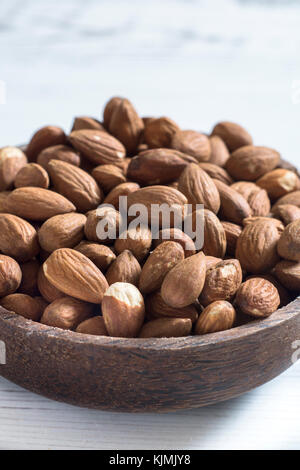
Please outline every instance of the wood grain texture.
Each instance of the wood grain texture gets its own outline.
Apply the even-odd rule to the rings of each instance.
[[[48,327],[28,320],[0,309],[0,339],[6,343],[8,364],[1,366],[1,375],[23,387],[50,398],[84,407],[108,410],[141,412],[146,411],[162,412],[186,408],[194,408],[230,399],[272,379],[292,365],[292,344],[300,337],[300,298],[278,311],[264,321],[258,321],[224,332],[204,336],[169,339],[124,339],[90,336]]]

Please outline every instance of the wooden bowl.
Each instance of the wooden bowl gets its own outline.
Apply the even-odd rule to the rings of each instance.
[[[165,339],[127,339],[91,336],[46,326],[23,318],[0,307],[0,339],[6,346],[6,365],[0,365],[0,375],[27,389],[52,399],[83,407],[107,410],[133,412],[163,412],[200,407],[233,398],[269,381],[284,371],[293,364],[295,341],[300,341],[300,297],[284,308],[280,309],[267,319],[257,321],[223,332],[200,336]],[[282,162],[280,166],[296,171],[289,163]]]
[[[140,412],[151,411],[160,412],[204,406],[235,397],[272,379],[292,365],[293,343],[300,339],[300,297],[286,307],[279,310],[267,319],[253,322],[227,331],[201,336],[167,339],[123,339],[85,335],[50,327],[36,323],[0,308],[0,338],[6,345],[7,365],[0,365],[1,375],[23,387],[52,399],[80,406],[105,410]]]

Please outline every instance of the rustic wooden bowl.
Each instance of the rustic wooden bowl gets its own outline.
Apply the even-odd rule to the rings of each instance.
[[[293,365],[295,341],[300,341],[300,297],[266,319],[257,321],[223,332],[200,336],[164,339],[127,339],[91,336],[46,326],[23,318],[0,307],[0,339],[6,346],[6,365],[0,365],[0,375],[27,389],[52,399],[79,406],[105,410],[136,412],[163,412],[200,407],[233,398],[269,381]],[[281,167],[293,169],[288,163],[282,162]]]
[[[6,343],[7,365],[0,365],[0,374],[18,385],[50,398],[79,406],[107,410],[138,412],[152,411],[160,412],[204,406],[235,397],[272,379],[292,365],[293,343],[300,339],[300,298],[279,310],[267,319],[250,323],[228,331],[201,336],[167,339],[122,339],[85,335],[50,327],[36,323],[0,308],[0,339]]]

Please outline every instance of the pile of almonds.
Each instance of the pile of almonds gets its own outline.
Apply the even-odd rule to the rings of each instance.
[[[205,334],[224,330],[270,315],[280,307],[289,303],[300,292],[300,181],[295,170],[282,166],[279,153],[271,148],[253,145],[252,137],[242,126],[229,122],[219,122],[209,135],[194,130],[183,130],[170,118],[141,118],[127,99],[116,97],[107,102],[102,122],[89,117],[76,117],[69,136],[61,128],[52,126],[43,127],[34,134],[26,148],[4,147],[0,151],[0,305],[6,309],[29,319],[51,326],[88,334],[122,337],[174,337]],[[149,226],[145,225],[121,238],[118,231],[120,222],[119,196],[128,196],[128,207],[138,202],[151,209],[151,204],[204,205],[204,244],[200,252],[188,235],[176,227],[162,230],[154,240]],[[105,216],[114,222],[117,234],[115,239],[99,239],[97,224]],[[96,209],[103,203],[112,204],[100,216]]]

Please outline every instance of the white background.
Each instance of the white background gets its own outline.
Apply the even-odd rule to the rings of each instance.
[[[299,165],[300,139],[300,2],[290,0],[184,0],[123,0],[0,0],[0,146],[25,143],[40,125],[55,124],[69,129],[74,115],[91,115],[101,119],[104,102],[113,95],[124,95],[133,101],[141,115],[168,115],[185,128],[193,128],[209,132],[216,121],[226,119],[241,122],[252,134],[256,143],[273,147],[294,164]],[[265,386],[227,403],[192,411],[161,415],[132,415],[83,410],[52,402],[25,391],[0,378],[0,449],[18,449],[43,448],[144,449],[218,449],[300,449],[300,418],[299,391],[300,367],[298,363],[283,375]]]

